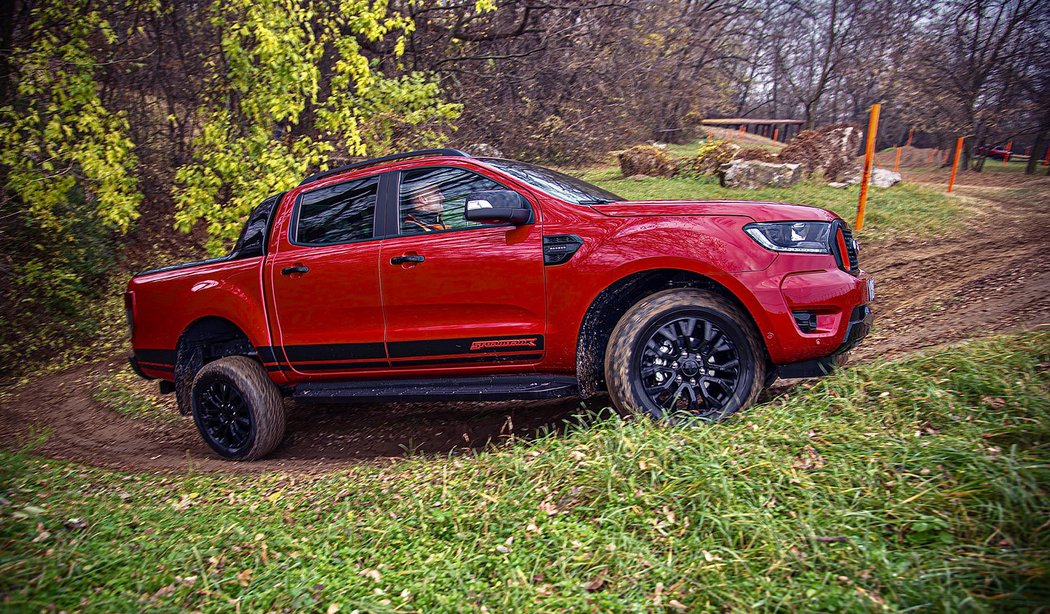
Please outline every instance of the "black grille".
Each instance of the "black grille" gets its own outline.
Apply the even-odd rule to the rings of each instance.
[[[854,275],[858,275],[860,271],[856,246],[851,231],[842,221],[837,221],[833,223],[831,235],[829,241],[831,245],[831,249],[841,270],[846,271]],[[839,240],[840,236],[845,247],[845,253],[842,253]]]
[[[847,227],[843,227],[842,229],[847,249],[847,253],[849,265],[849,270],[851,274],[856,275],[860,272],[858,257],[856,246],[852,233]]]

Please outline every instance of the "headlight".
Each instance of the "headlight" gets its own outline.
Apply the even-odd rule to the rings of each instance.
[[[832,223],[826,222],[806,221],[800,222],[753,223],[744,227],[745,232],[765,248],[773,251],[784,252],[826,254],[830,254],[829,236]]]

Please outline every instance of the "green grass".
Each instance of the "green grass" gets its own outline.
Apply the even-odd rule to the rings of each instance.
[[[625,198],[634,200],[721,199],[777,201],[819,206],[831,210],[851,222],[855,219],[859,192],[858,186],[844,189],[830,188],[823,182],[807,181],[785,188],[766,188],[755,190],[721,187],[716,177],[687,178],[683,177],[624,179],[617,168],[606,167],[577,171],[579,176]],[[870,188],[866,211],[864,232],[869,236],[899,235],[926,236],[942,234],[955,228],[965,216],[965,204],[939,190],[905,183],[886,189]]]
[[[93,398],[118,413],[132,418],[148,420],[153,423],[167,425],[186,425],[186,420],[178,414],[173,395],[161,396],[157,391],[156,382],[144,380],[129,369],[123,361],[119,361],[102,374],[92,383],[94,387]]]
[[[31,453],[0,454],[0,603],[8,610],[74,609],[87,611],[208,610],[429,611],[677,610],[678,603],[695,611],[800,610],[991,610],[1032,608],[1050,601],[1050,372],[1050,332],[969,343],[900,362],[850,369],[712,427],[684,429],[610,419],[531,442],[513,442],[473,456],[438,459],[418,457],[321,476],[165,476],[122,474],[35,458]]]

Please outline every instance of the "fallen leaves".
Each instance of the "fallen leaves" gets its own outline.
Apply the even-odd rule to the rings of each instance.
[[[247,587],[251,583],[254,570],[252,569],[245,569],[240,572],[236,575],[238,582],[242,587]]]
[[[596,592],[600,590],[604,587],[606,583],[606,579],[602,576],[599,575],[588,582],[584,585],[584,589],[588,592]]]
[[[796,462],[791,467],[801,470],[809,470],[821,468],[825,466],[825,460],[812,445],[806,445],[803,449],[801,454],[796,458]]]

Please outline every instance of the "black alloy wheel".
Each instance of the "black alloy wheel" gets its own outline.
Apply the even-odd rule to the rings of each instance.
[[[674,316],[664,323],[656,325],[637,357],[642,386],[649,400],[665,414],[688,412],[700,418],[707,418],[721,413],[735,396],[740,379],[741,360],[736,346],[730,337],[701,312]]]
[[[200,420],[205,436],[209,443],[225,452],[224,456],[234,456],[249,444],[254,434],[254,428],[251,413],[241,393],[223,376],[212,376],[195,388],[195,402],[199,409]]]
[[[265,456],[279,445],[285,434],[286,418],[280,392],[258,360],[245,356],[227,356],[204,365],[194,378],[190,396],[194,421],[204,441],[219,455],[229,460],[248,461]]]
[[[656,419],[674,422],[717,421],[752,405],[766,381],[767,361],[765,349],[752,321],[732,300],[716,292],[693,288],[677,288],[656,293],[642,299],[625,313],[611,333],[605,356],[605,379],[613,405],[622,414],[645,414]]]

